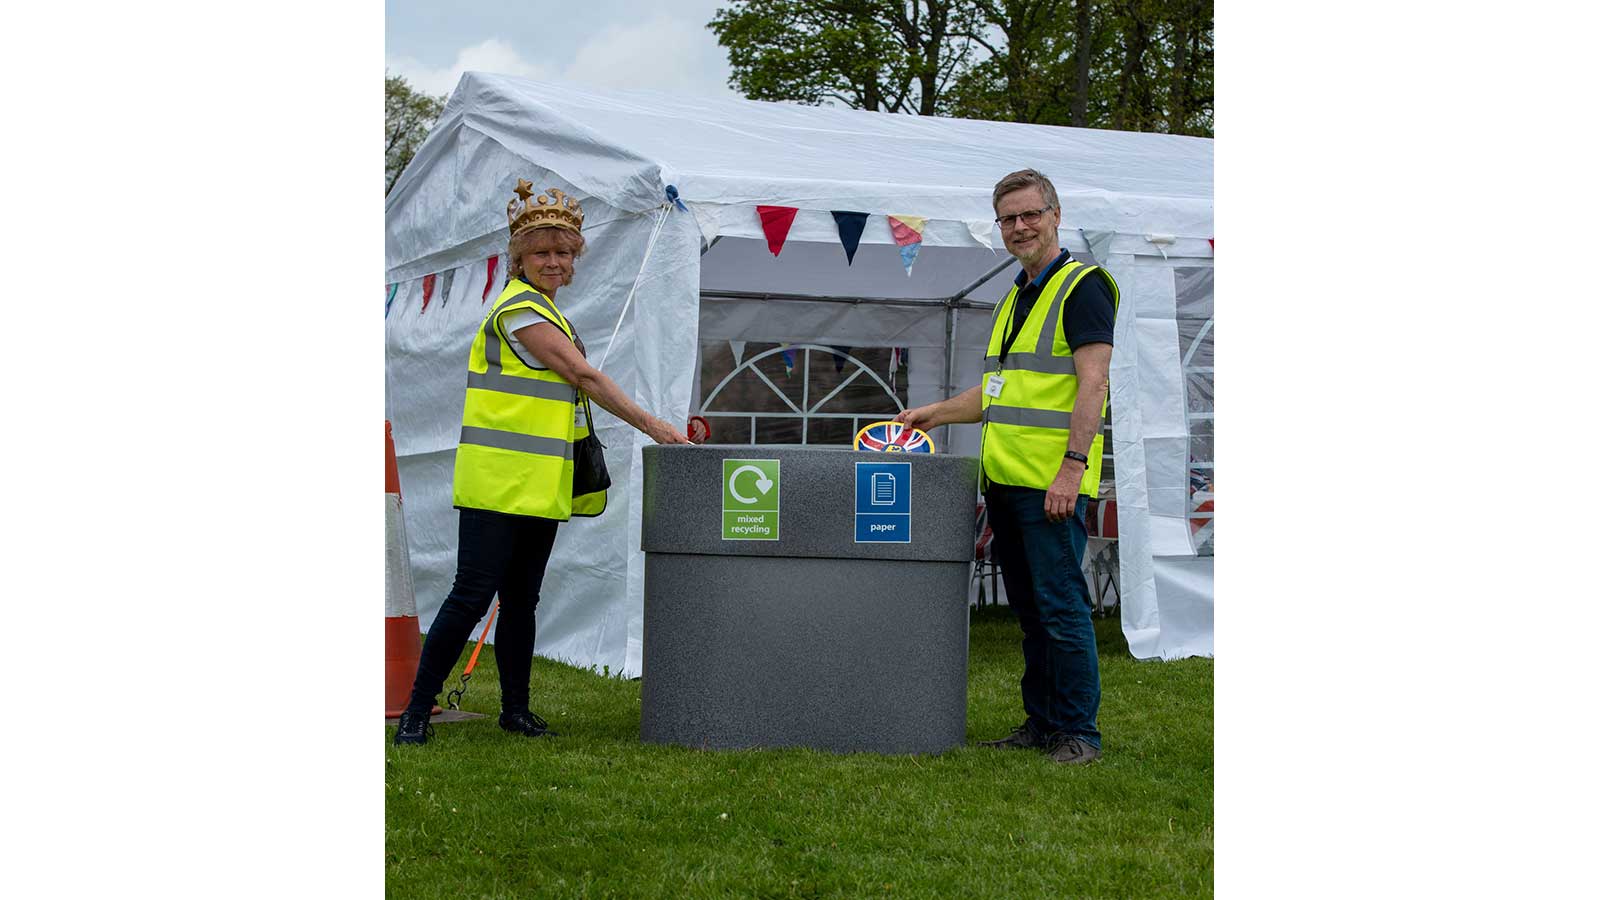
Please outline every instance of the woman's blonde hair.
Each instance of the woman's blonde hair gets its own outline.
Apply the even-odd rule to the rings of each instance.
[[[546,238],[558,237],[557,245],[563,249],[571,250],[575,259],[582,256],[586,249],[586,241],[582,234],[569,229],[555,226],[542,226],[522,231],[511,237],[508,246],[508,274],[510,278],[525,279],[522,267],[522,258]],[[570,284],[570,276],[563,284]]]

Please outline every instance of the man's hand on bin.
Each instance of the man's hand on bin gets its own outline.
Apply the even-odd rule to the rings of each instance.
[[[898,423],[907,424],[925,431],[929,430],[938,424],[934,415],[934,408],[939,404],[931,404],[904,410],[897,414],[894,421]]]

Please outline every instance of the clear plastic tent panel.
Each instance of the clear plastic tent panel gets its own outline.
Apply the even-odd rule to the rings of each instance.
[[[1184,384],[1185,414],[1189,448],[1189,521],[1192,545],[1197,556],[1214,555],[1214,498],[1215,486],[1214,433],[1215,402],[1213,341],[1215,333],[1213,309],[1213,269],[1209,267],[1176,268],[1176,322]]]
[[[813,343],[702,341],[700,345],[699,384],[696,411],[711,423],[711,443],[741,443],[851,446],[856,431],[873,422],[891,418],[907,405],[909,382],[907,370],[909,350],[884,347],[831,347]]]

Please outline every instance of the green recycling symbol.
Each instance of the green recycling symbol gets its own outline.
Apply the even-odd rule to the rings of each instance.
[[[778,460],[727,459],[722,461],[723,538],[727,540],[778,540],[780,464]]]

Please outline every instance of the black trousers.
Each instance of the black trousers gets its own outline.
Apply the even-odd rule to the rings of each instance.
[[[457,573],[452,588],[427,633],[408,707],[412,711],[429,711],[477,625],[489,611],[496,592],[501,597],[494,637],[494,648],[501,688],[503,712],[528,711],[532,657],[535,638],[535,615],[541,584],[559,523],[553,520],[465,508],[460,513]]]

